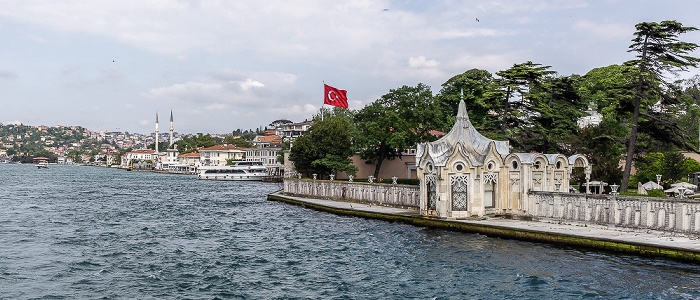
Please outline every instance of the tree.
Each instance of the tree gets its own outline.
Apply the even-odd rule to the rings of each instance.
[[[498,88],[494,81],[492,74],[485,70],[475,69],[471,69],[463,73],[454,76],[442,84],[442,88],[439,94],[435,98],[440,111],[438,128],[444,131],[450,130],[454,124],[460,98],[463,97],[468,112],[470,116],[470,120],[474,126],[481,133],[491,138],[498,138],[503,136],[497,123],[498,119],[491,112],[499,109],[493,96]]]
[[[169,142],[165,141],[161,142],[159,142],[159,151],[161,151],[165,150],[169,148]],[[151,143],[151,144],[147,146],[147,149],[155,150],[155,143]]]
[[[361,158],[367,162],[375,164],[374,176],[378,178],[380,169],[384,160],[390,160],[399,157],[404,150],[415,146],[417,143],[432,140],[433,136],[428,133],[435,125],[438,113],[437,105],[435,105],[433,95],[428,86],[421,83],[414,87],[405,86],[392,90],[374,102],[366,106],[355,114],[355,120],[358,129],[358,133],[353,140],[359,150]]]
[[[601,123],[597,126],[588,127],[583,129],[581,134],[577,136],[573,136],[570,142],[573,152],[581,153],[587,156],[589,163],[593,165],[591,177],[595,180],[599,180],[612,183],[617,183],[623,173],[619,165],[620,160],[620,156],[624,153],[625,149],[623,142],[627,130],[615,119],[610,117],[604,117]],[[584,182],[583,178],[577,178],[577,181]],[[583,176],[583,174],[578,175]]]
[[[351,123],[344,119],[339,117],[333,117],[316,122],[310,129],[309,134],[298,137],[294,142],[290,155],[290,160],[294,162],[296,169],[307,176],[311,174],[319,174],[322,178],[330,174],[345,171],[352,174],[356,169],[348,157],[352,155],[352,138]]]
[[[527,63],[515,64],[510,68],[496,73],[500,78],[495,80],[500,86],[500,90],[496,91],[493,96],[500,103],[501,109],[494,111],[498,114],[501,121],[500,128],[502,133],[507,133],[508,129],[515,129],[527,123],[526,121],[529,116],[529,111],[528,93],[531,87],[539,85],[544,77],[554,73],[553,71],[547,71],[551,66],[544,66],[528,61]],[[509,138],[514,134],[508,134]]]
[[[568,77],[545,77],[541,79],[541,83],[532,86],[528,94],[530,110],[530,124],[519,129],[517,135],[510,138],[523,151],[533,151],[545,153],[553,152],[557,153],[568,152],[565,143],[572,136],[578,134],[579,130],[577,121],[583,114],[586,104],[578,95],[576,87],[580,76],[570,76]]]
[[[217,145],[217,142],[209,134],[205,135],[199,133],[195,136],[186,136],[174,143],[177,149],[180,153],[188,153],[197,151],[197,148],[202,147],[211,147]]]
[[[684,179],[690,174],[700,171],[700,164],[692,158],[686,158],[681,152],[668,152],[666,153],[653,153],[641,158],[637,160],[635,165],[637,172],[634,177],[634,182],[641,182],[656,181],[656,175],[661,174],[664,181],[675,182]]]
[[[621,187],[621,192],[626,192],[629,182],[639,127],[640,108],[643,99],[657,98],[662,92],[659,85],[666,83],[665,78],[667,72],[676,75],[678,71],[685,71],[689,67],[696,67],[700,59],[686,55],[698,48],[697,44],[679,41],[677,38],[680,34],[697,30],[693,27],[684,27],[681,23],[674,21],[663,21],[659,24],[652,22],[644,22],[636,25],[635,37],[632,41],[629,52],[636,52],[636,59],[626,64],[637,67],[636,82],[634,93],[632,123]]]
[[[290,120],[284,119],[280,119],[274,121],[269,124],[270,127],[275,128],[289,124],[294,123]]]
[[[226,136],[223,141],[223,143],[233,145],[237,147],[244,148],[250,148],[254,146],[249,142],[241,138],[235,138],[232,136]]]

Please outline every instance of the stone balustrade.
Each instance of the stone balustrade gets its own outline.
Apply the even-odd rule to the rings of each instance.
[[[284,193],[289,195],[327,199],[334,199],[345,200],[400,207],[406,207],[419,208],[419,187],[411,185],[391,184],[378,184],[338,181],[295,179],[288,178],[284,180]]]
[[[636,229],[646,229],[685,234],[700,235],[700,201],[688,199],[620,196],[621,195],[591,195],[572,193],[540,192],[530,192],[532,202],[528,210],[528,215],[536,219],[548,219],[556,221],[595,224]],[[299,179],[286,178],[284,182],[284,193],[295,196],[354,201],[389,206],[419,208],[419,187],[411,185],[389,184],[374,184],[353,182]]]
[[[565,221],[578,222],[639,229],[646,229],[695,235],[700,234],[700,200],[682,199],[611,195],[597,195],[575,194],[544,192],[530,192],[533,200],[529,213],[532,217]]]

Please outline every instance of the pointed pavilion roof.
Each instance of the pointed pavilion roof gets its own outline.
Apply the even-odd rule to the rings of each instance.
[[[461,151],[464,156],[468,157],[472,165],[478,166],[484,164],[484,160],[492,147],[503,158],[509,154],[509,146],[507,141],[496,141],[488,138],[480,134],[472,125],[466,110],[466,106],[463,100],[460,100],[456,121],[451,131],[441,138],[433,142],[424,143],[417,146],[417,150],[416,157],[420,159],[426,151],[436,166],[445,166],[449,157],[456,151]]]

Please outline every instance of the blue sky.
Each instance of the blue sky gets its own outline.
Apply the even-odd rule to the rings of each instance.
[[[593,68],[622,63],[634,57],[627,51],[636,23],[648,21],[676,20],[687,26],[700,27],[700,1],[385,1],[379,0],[345,1],[182,1],[171,0],[64,1],[3,0],[0,15],[0,124],[19,123],[34,125],[80,125],[92,130],[115,130],[144,133],[154,132],[155,112],[160,113],[161,129],[173,109],[176,131],[183,133],[226,133],[238,128],[248,129],[266,125],[277,119],[300,121],[310,118],[322,105],[323,82],[348,91],[350,109],[359,109],[396,87],[426,83],[438,94],[441,84],[451,77],[473,68],[497,72],[518,63],[530,61],[550,66],[561,75],[584,74]],[[681,35],[681,40],[700,44],[700,31]],[[686,78],[700,73],[697,68],[680,75]]]

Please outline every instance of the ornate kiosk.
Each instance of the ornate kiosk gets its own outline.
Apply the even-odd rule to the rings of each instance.
[[[568,192],[572,167],[585,167],[587,178],[591,174],[588,160],[579,154],[568,157],[560,154],[510,153],[508,142],[492,140],[482,135],[474,128],[469,119],[464,101],[461,99],[455,124],[449,133],[436,141],[417,145],[416,161],[418,177],[420,181],[420,215],[451,219],[490,215],[509,215],[524,216],[536,206],[529,196],[528,191]]]

